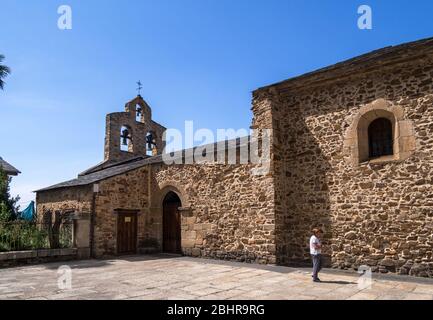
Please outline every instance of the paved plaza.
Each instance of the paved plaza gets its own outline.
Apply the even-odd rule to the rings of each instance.
[[[126,257],[113,260],[93,260],[20,267],[0,270],[0,299],[40,299],[45,300],[68,299],[96,299],[179,300],[190,299],[199,300],[203,299],[222,300],[232,299],[239,300],[254,300],[258,299],[275,300],[290,300],[369,299],[387,300],[391,299],[414,300],[433,300],[433,279],[425,279],[396,276],[373,275],[372,287],[363,289],[359,287],[359,275],[355,273],[330,270],[324,270],[321,275],[322,283],[312,283],[309,269],[265,266],[163,255],[155,256],[138,256]],[[68,281],[61,281],[64,274],[58,268],[64,265],[69,266],[72,271],[71,288],[59,289],[59,285],[65,285]]]

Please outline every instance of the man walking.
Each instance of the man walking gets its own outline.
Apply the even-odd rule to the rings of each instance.
[[[322,281],[318,278],[318,274],[322,268],[322,258],[321,251],[322,247],[321,240],[323,233],[322,229],[318,228],[316,228],[312,230],[313,235],[310,239],[310,252],[312,257],[313,265],[313,273],[312,277],[314,282],[320,282]]]

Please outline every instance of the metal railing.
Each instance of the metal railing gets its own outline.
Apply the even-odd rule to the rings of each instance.
[[[73,245],[73,222],[65,222],[57,226],[52,224],[20,221],[14,221],[12,222],[0,222],[0,252],[46,249],[52,249],[71,248]]]

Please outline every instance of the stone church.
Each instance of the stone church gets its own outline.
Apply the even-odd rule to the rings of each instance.
[[[140,96],[127,103],[124,112],[108,114],[106,120],[105,158],[102,163],[82,173],[75,179],[37,191],[37,210],[39,216],[55,212],[72,212],[76,227],[75,246],[88,249],[93,257],[154,252],[177,253],[192,256],[268,264],[295,265],[309,263],[308,239],[312,228],[318,226],[325,230],[326,259],[329,266],[347,269],[367,265],[375,271],[433,277],[433,38],[378,50],[301,76],[255,90],[252,105],[252,128],[272,130],[270,172],[265,175],[252,175],[251,170],[256,164],[165,164],[162,159],[164,127],[152,120],[151,109]]]

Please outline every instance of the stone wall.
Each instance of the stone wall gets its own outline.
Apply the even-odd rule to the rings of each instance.
[[[24,265],[28,265],[44,263],[52,262],[65,261],[75,260],[88,258],[88,255],[82,255],[79,249],[73,248],[68,249],[48,249],[34,250],[11,252],[0,252],[0,268],[7,268],[19,266]]]
[[[96,257],[108,256],[117,254],[117,213],[117,209],[137,211],[138,215],[138,247],[143,246],[144,234],[144,221],[149,209],[148,193],[150,180],[148,174],[148,167],[143,167],[136,170],[117,176],[106,179],[99,182],[99,191],[95,196],[95,206],[94,253]],[[42,217],[42,213],[49,209],[53,213],[56,211],[72,211],[76,212],[78,218],[83,217],[89,219],[92,212],[93,192],[93,185],[88,186],[65,188],[52,190],[43,192],[38,192],[37,199],[37,207],[38,217]]]
[[[182,218],[181,222],[182,252],[187,255],[263,263],[275,263],[274,218],[274,197],[272,175],[261,176],[251,175],[252,165],[197,164],[191,165],[174,165],[168,166],[161,162],[148,165],[114,177],[99,181],[99,191],[95,196],[95,226],[94,237],[96,257],[117,255],[117,210],[138,211],[138,249],[154,247],[161,252],[163,238],[162,229],[163,201],[169,191],[175,191],[182,201]],[[68,209],[80,213],[84,211],[91,212],[92,200],[92,186],[53,190],[38,194],[38,210],[47,209],[55,210]]]
[[[138,212],[138,240],[137,247],[144,246],[143,242],[145,238],[144,227],[149,208],[149,199],[148,194],[150,179],[149,181],[148,167],[143,167],[133,171],[101,181],[99,183],[99,193],[96,195],[95,206],[96,217],[95,222],[95,252],[96,256],[117,255],[117,210],[129,210]]]
[[[36,197],[37,219],[39,222],[43,222],[44,212],[51,212],[53,219],[56,212],[64,213],[65,212],[70,212],[72,221],[73,230],[72,241],[76,254],[72,259],[84,259],[90,257],[90,222],[92,210],[93,194],[93,185],[82,186],[38,192]],[[64,259],[69,259],[66,254],[58,254],[58,248],[51,250],[39,250],[32,252],[29,261],[32,263],[50,261],[57,256],[59,260]],[[49,256],[44,256],[47,251]]]
[[[361,265],[370,265],[376,271],[427,276],[433,276],[433,110],[433,61],[432,56],[376,69],[370,69],[368,73],[355,73],[343,78],[335,77],[333,81],[318,81],[313,75],[309,85],[299,85],[291,89],[289,84],[283,91],[275,88],[259,90],[254,94],[257,107],[271,104],[274,133],[275,208],[277,261],[282,264],[309,262],[308,238],[313,227],[320,226],[325,229],[326,254],[330,265],[340,268],[356,268]],[[362,108],[381,98],[403,112],[399,121],[409,121],[413,127],[412,147],[406,147],[411,153],[395,161],[385,161],[354,163],[345,150],[344,140],[348,130]]]
[[[170,191],[178,193],[185,209],[182,213],[182,249],[184,254],[188,255],[220,259],[262,263],[275,263],[275,253],[273,200],[274,194],[273,189],[272,176],[257,176],[251,175],[252,165],[217,165],[213,164],[179,165],[169,166],[162,164],[152,166],[152,210],[149,216],[153,223],[148,225],[148,233],[159,239],[162,239],[162,203],[165,195]]]
[[[54,190],[50,191],[38,192],[36,197],[38,218],[42,218],[43,212],[50,211],[53,213],[57,211],[73,211],[90,215],[92,204],[92,186],[81,186],[79,187],[74,187]]]

